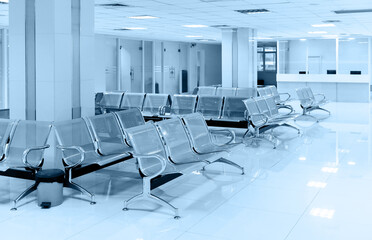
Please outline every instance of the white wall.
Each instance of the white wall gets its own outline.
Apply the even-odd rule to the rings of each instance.
[[[349,40],[339,41],[339,74],[350,74],[350,71],[360,71],[364,74],[368,74],[368,56],[369,52],[368,43],[368,39],[357,39],[353,40]]]
[[[95,74],[95,91],[97,92],[117,90],[117,68],[116,70],[117,63],[116,42],[116,38],[102,35],[95,35],[95,69],[94,67]]]
[[[308,49],[308,56],[320,56],[321,60],[321,65],[319,74],[327,74],[327,70],[336,70],[336,40],[334,39],[317,39],[315,40],[314,39],[305,41],[307,43]]]
[[[159,85],[159,91],[171,94],[179,92],[180,70],[188,70],[189,91],[196,87],[196,74],[197,64],[201,65],[203,75],[201,85],[214,85],[221,84],[222,80],[221,65],[221,44],[197,44],[192,46],[191,43],[187,43],[164,41],[166,42],[153,41],[153,54],[145,54],[146,57],[151,59],[144,59],[145,63],[145,72],[147,71],[146,78],[150,77],[149,70],[154,71],[155,80]],[[95,42],[95,88],[96,92],[118,90],[117,75],[117,40],[115,37],[103,35],[96,35]],[[135,40],[121,39],[120,44],[130,57],[130,64],[129,68],[123,68],[123,62],[121,69],[130,69],[131,66],[134,71],[134,79],[131,83],[131,92],[142,92],[142,77],[143,71],[142,48],[142,40]],[[203,63],[198,62],[197,55],[197,51],[203,54]],[[153,62],[152,56],[154,59],[154,68],[146,67]],[[175,73],[170,73],[171,69]],[[164,88],[162,86],[164,80]]]
[[[294,74],[298,74],[300,70],[301,71],[306,71],[306,67],[307,49],[307,43],[306,41],[294,40],[290,40],[292,41],[288,41],[288,61],[287,63],[283,62],[280,63],[283,64],[287,64],[287,66],[288,72],[285,73]]]

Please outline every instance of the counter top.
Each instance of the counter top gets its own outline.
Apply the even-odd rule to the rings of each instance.
[[[321,74],[277,74],[277,82],[311,82],[322,83],[320,82],[329,83],[364,83],[369,84],[370,82],[370,75],[357,75],[337,74],[333,75]]]

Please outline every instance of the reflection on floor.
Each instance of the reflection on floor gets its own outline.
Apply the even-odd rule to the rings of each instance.
[[[133,163],[126,163],[79,178],[78,182],[96,194],[97,205],[89,205],[89,201],[82,201],[85,197],[67,189],[64,190],[65,200],[61,206],[45,210],[40,209],[35,202],[35,194],[28,197],[16,212],[9,211],[12,199],[31,182],[3,177],[0,177],[0,227],[2,239],[115,239],[135,240],[174,239],[182,240],[213,239],[271,239],[312,239],[372,239],[372,203],[371,125],[371,104],[336,103],[330,103],[326,107],[332,111],[332,116],[319,124],[302,128],[302,136],[281,144],[276,150],[263,143],[257,148],[240,146],[228,157],[245,166],[246,176],[239,175],[236,170],[222,165],[209,166],[205,173],[196,172],[169,183],[156,190],[155,194],[169,201],[180,208],[181,220],[175,220],[169,210],[144,202],[133,207],[149,210],[122,211],[123,201],[140,192],[141,182]]]

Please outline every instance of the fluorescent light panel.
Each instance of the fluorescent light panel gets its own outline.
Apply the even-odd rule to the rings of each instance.
[[[312,27],[320,28],[325,27],[335,27],[335,24],[331,23],[327,23],[329,24],[313,24]]]
[[[204,36],[196,35],[187,35],[184,37],[191,38],[201,38]]]
[[[312,31],[307,33],[311,34],[327,34],[327,32],[325,31]]]
[[[127,18],[136,19],[154,19],[158,18],[158,17],[147,15],[143,15],[139,16],[131,16]]]
[[[183,25],[183,27],[192,28],[204,28],[209,26],[206,25]]]

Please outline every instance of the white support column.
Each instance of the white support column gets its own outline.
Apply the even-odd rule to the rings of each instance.
[[[225,87],[232,87],[233,83],[233,41],[234,43],[233,34],[234,30],[232,29],[222,29],[222,86]]]
[[[222,29],[222,87],[257,87],[257,33],[255,29],[245,28],[240,28],[236,29]]]
[[[9,42],[10,47],[9,60],[9,91],[10,117],[17,119],[31,119],[51,121],[71,119],[73,114],[73,106],[76,114],[80,116],[80,106],[82,116],[94,115],[94,73],[92,69],[94,65],[94,36],[93,32],[94,16],[94,6],[91,0],[80,0],[80,4],[72,4],[72,0],[17,0],[10,2],[9,13],[10,19]],[[80,87],[79,92],[74,90]]]
[[[257,39],[257,33],[255,29],[245,28],[237,28],[238,50],[238,62],[237,60],[238,68],[238,87],[257,87],[257,42],[256,37]]]
[[[1,82],[0,86],[1,90],[1,94],[0,101],[1,101],[0,108],[5,109],[9,107],[8,104],[8,30],[6,29],[2,29],[1,32],[1,66],[2,70],[1,75]]]

